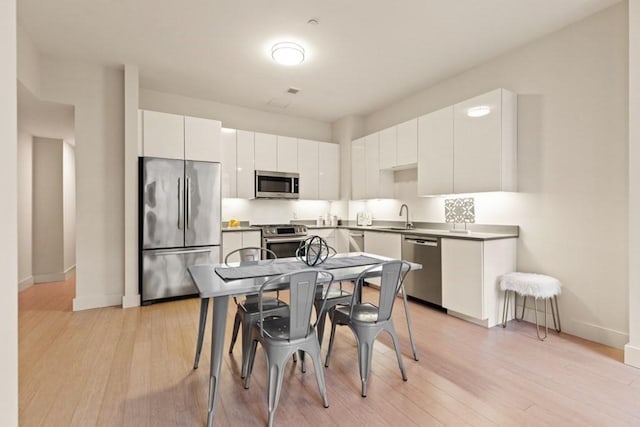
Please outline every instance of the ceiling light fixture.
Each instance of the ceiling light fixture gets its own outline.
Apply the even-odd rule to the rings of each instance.
[[[467,110],[467,115],[470,117],[482,117],[487,115],[491,113],[491,109],[490,107],[485,105],[481,105],[481,106],[472,107]]]
[[[271,50],[272,58],[278,63],[282,65],[288,65],[288,66],[301,64],[305,58],[305,51],[303,47],[293,42],[282,42],[274,44]]]

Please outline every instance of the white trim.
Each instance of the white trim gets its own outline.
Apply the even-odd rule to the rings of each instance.
[[[41,274],[33,276],[34,278],[34,283],[41,283],[54,282],[65,281],[65,273],[63,272],[59,272],[57,273],[53,273]]]
[[[140,297],[139,293],[134,295],[124,295],[122,298],[122,307],[125,308],[129,308],[136,307],[140,306]]]
[[[633,346],[627,343],[624,348],[624,363],[633,367],[640,368],[640,347]]]
[[[19,281],[18,286],[18,291],[20,292],[25,290],[32,286],[34,283],[34,277],[32,276],[28,276],[28,277]]]
[[[99,295],[76,297],[73,300],[73,311],[78,311],[96,308],[108,307],[113,306],[120,306],[122,303],[122,294],[113,294],[109,295]]]
[[[75,275],[76,269],[76,263],[65,270],[64,273],[65,279],[63,280],[67,280],[70,278]]]

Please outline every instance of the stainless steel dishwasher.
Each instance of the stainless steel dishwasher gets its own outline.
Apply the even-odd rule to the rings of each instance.
[[[349,252],[364,252],[364,232],[359,230],[349,230]]]
[[[441,245],[440,238],[414,235],[404,235],[402,247],[402,258],[408,261],[418,263],[422,265],[422,269],[410,272],[407,276],[404,284],[407,295],[434,304],[438,306],[442,306],[442,283],[441,260]]]

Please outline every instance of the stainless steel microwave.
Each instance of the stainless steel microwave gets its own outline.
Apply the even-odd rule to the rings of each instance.
[[[299,199],[299,173],[263,171],[255,170],[255,198],[262,198]]]

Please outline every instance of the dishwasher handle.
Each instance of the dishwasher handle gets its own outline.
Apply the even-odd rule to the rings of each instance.
[[[421,238],[411,238],[405,237],[404,242],[411,244],[419,245],[421,246],[438,247],[439,245],[439,239],[437,238],[427,238],[429,237]]]

